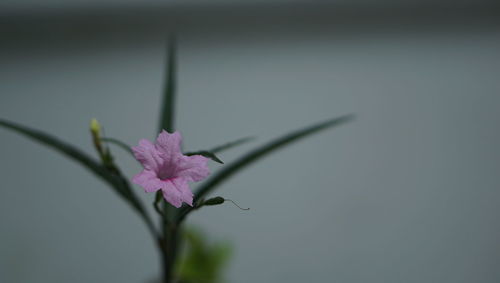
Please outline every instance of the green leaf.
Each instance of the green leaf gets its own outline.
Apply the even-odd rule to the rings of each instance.
[[[171,133],[174,131],[174,114],[176,87],[176,61],[177,57],[176,52],[176,43],[175,39],[172,35],[168,41],[167,59],[166,68],[166,78],[164,86],[163,101],[160,115],[159,130],[161,133],[161,130],[165,130]]]
[[[206,205],[207,206],[219,205],[224,203],[225,201],[225,199],[219,196],[216,197],[212,198],[211,198],[203,202],[200,206]]]
[[[230,148],[235,147],[248,142],[255,139],[255,137],[245,137],[240,139],[239,139],[213,148],[209,150],[208,151],[215,154],[216,153],[221,152]]]
[[[213,148],[209,150],[204,150],[184,153],[184,154],[189,156],[196,155],[201,155],[221,164],[225,164],[214,154],[220,152],[245,143],[249,141],[254,139],[254,137],[245,137],[240,139],[239,139]]]
[[[127,144],[126,143],[114,138],[101,138],[101,141],[112,144],[116,145],[124,150],[133,156],[133,153],[130,146]]]
[[[189,156],[196,155],[200,155],[210,159],[218,163],[223,164],[225,163],[217,157],[213,152],[205,151],[198,151],[196,152],[191,152],[185,153],[183,154]]]
[[[89,156],[73,146],[61,141],[55,137],[38,130],[32,129],[22,125],[2,119],[0,119],[0,126],[7,128],[26,136],[40,143],[52,148],[73,160],[76,161],[96,175],[104,180],[108,183],[114,185],[119,181],[109,173],[105,167]],[[117,192],[123,196],[125,193],[121,190]]]
[[[177,261],[176,270],[177,276],[180,282],[193,283],[219,283],[224,282],[223,275],[223,271],[226,266],[231,255],[232,250],[229,244],[224,242],[210,243],[205,234],[196,229],[191,228],[183,233],[186,245],[182,256],[178,262]]]
[[[274,140],[254,150],[243,156],[231,164],[227,165],[201,186],[195,195],[195,200],[200,199],[212,191],[220,184],[238,172],[259,159],[275,151],[300,139],[329,128],[341,125],[354,119],[354,115],[345,115],[340,117],[325,121],[297,131],[288,134]]]
[[[121,174],[117,168],[112,168],[113,170],[102,165],[94,159],[74,146],[64,142],[55,137],[41,131],[37,130],[12,122],[0,118],[0,126],[17,132],[55,150],[78,163],[89,170],[107,183],[122,197],[132,205],[146,222],[149,228],[152,229],[152,223],[139,200],[134,194],[129,185],[127,180],[121,176]]]

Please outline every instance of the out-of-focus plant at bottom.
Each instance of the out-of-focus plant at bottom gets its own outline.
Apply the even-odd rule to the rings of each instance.
[[[232,251],[231,245],[227,242],[219,242],[211,243],[207,238],[206,233],[202,233],[202,231],[193,227],[191,227],[184,230],[183,235],[185,240],[184,244],[183,253],[180,257],[176,266],[176,273],[179,283],[192,283],[196,282],[203,283],[220,283],[225,282],[223,275],[223,269],[228,264]]]

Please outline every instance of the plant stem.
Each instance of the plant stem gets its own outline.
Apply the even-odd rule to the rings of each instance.
[[[163,276],[162,283],[170,283],[174,282],[174,268],[177,256],[178,246],[180,242],[178,230],[178,227],[171,225],[165,230],[165,234],[160,248],[161,249],[162,261]]]

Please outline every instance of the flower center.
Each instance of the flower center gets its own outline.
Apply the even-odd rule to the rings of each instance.
[[[170,179],[173,177],[169,172],[161,171],[158,174],[159,179],[161,179],[163,181]]]
[[[158,178],[164,181],[167,180],[174,178],[175,176],[176,169],[174,165],[170,164],[163,164],[159,169],[157,173]]]

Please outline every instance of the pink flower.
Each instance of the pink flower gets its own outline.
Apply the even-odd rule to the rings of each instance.
[[[154,192],[161,190],[166,201],[178,208],[185,202],[192,207],[193,195],[190,189],[188,182],[195,182],[200,181],[207,177],[210,173],[206,163],[208,159],[200,155],[188,156],[183,155],[180,148],[182,138],[179,132],[175,132],[171,134],[163,130],[159,135],[155,144],[145,139],[141,139],[138,146],[131,148],[136,158],[143,166],[144,170],[132,179],[133,183],[137,184],[143,187],[146,192]]]

